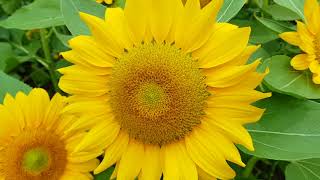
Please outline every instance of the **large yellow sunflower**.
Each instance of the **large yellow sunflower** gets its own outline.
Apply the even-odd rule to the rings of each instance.
[[[320,8],[317,0],[305,0],[304,12],[305,18],[305,23],[297,21],[297,32],[287,32],[280,34],[281,38],[291,44],[297,46],[299,46],[303,53],[295,56],[291,61],[291,65],[294,69],[299,70],[305,70],[309,69],[313,74],[313,82],[316,84],[320,84],[320,25]]]
[[[262,80],[265,74],[260,74],[255,71],[259,61],[246,65],[247,59],[258,47],[247,45],[251,28],[242,28],[226,23],[216,23],[215,18],[222,4],[222,0],[214,0],[202,9],[198,0],[188,0],[185,5],[179,0],[127,0],[125,9],[108,8],[105,21],[89,14],[81,13],[81,17],[90,28],[93,36],[78,36],[69,41],[72,50],[61,54],[74,65],[59,70],[63,74],[59,84],[64,91],[72,95],[69,100],[70,104],[64,111],[71,113],[79,113],[83,115],[83,119],[92,129],[76,149],[83,151],[105,149],[104,160],[94,172],[98,173],[116,163],[115,176],[120,180],[129,180],[138,177],[143,180],[158,180],[162,175],[169,180],[182,179],[213,178],[228,179],[235,177],[235,173],[227,164],[226,160],[245,166],[234,143],[241,144],[250,150],[254,150],[251,138],[243,125],[257,121],[261,116],[264,110],[251,106],[253,102],[271,95],[253,90]]]
[[[33,89],[28,96],[22,93],[18,93],[15,99],[11,96],[7,95],[4,100],[4,104],[0,106],[0,175],[0,180],[71,180],[75,179],[88,180],[93,178],[89,172],[95,169],[100,162],[94,158],[100,154],[89,151],[83,152],[75,150],[76,145],[80,143],[85,134],[80,131],[70,131],[68,129],[75,119],[70,116],[63,116],[61,113],[66,104],[64,98],[58,94],[53,97],[51,101],[47,93],[41,89]]]

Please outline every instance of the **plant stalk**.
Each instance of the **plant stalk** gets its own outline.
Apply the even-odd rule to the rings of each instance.
[[[50,48],[49,45],[47,33],[46,29],[41,29],[40,32],[41,41],[43,50],[45,57],[46,63],[47,61],[50,76],[53,86],[56,92],[58,92],[60,91],[58,87],[58,83],[57,78],[55,72],[55,66],[52,59],[51,54]]]
[[[243,177],[245,178],[249,178],[251,173],[252,173],[253,169],[254,169],[255,165],[259,160],[260,159],[254,156],[248,161],[248,162],[245,169],[244,170],[242,174]]]

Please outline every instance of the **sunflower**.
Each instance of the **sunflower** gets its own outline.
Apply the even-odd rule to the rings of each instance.
[[[292,58],[291,65],[294,69],[299,70],[305,70],[309,69],[313,75],[312,79],[315,84],[320,84],[320,25],[320,8],[317,0],[306,0],[304,7],[305,23],[301,22],[302,21],[297,21],[297,32],[287,32],[280,34],[280,37],[287,42],[293,45],[298,46],[304,52],[301,54],[299,54]]]
[[[66,105],[65,98],[58,94],[53,97],[51,101],[47,93],[42,89],[33,89],[28,96],[20,92],[17,94],[15,100],[12,96],[7,95],[4,100],[4,104],[0,106],[0,120],[1,124],[0,129],[0,180],[7,180],[69,180],[79,178],[85,180],[93,179],[89,172],[95,169],[100,162],[94,158],[98,155],[91,152],[85,152],[75,151],[75,147],[81,140],[85,134],[80,131],[72,132],[67,130],[75,119],[70,116],[65,116],[61,114],[62,110]]]
[[[257,121],[265,111],[250,104],[271,95],[254,90],[260,83],[265,75],[256,72],[259,61],[246,65],[248,58],[259,46],[247,46],[250,32],[250,27],[240,28],[232,24],[215,22],[216,16],[222,4],[222,0],[214,0],[201,9],[199,0],[188,0],[185,5],[179,0],[127,0],[125,9],[109,8],[105,20],[88,14],[80,13],[81,17],[91,30],[92,36],[78,36],[69,41],[72,50],[62,53],[63,57],[75,65],[58,70],[63,74],[58,85],[71,96],[65,112],[82,115],[87,128],[92,128],[76,149],[83,151],[105,149],[104,160],[93,173],[99,173],[116,163],[114,174],[119,180],[139,179],[156,180],[163,175],[165,179],[182,179],[213,178],[228,179],[235,177],[235,173],[226,161],[233,162],[241,166],[245,166],[234,143],[243,145],[250,150],[254,150],[251,137],[242,125]]]
[[[105,2],[107,4],[112,4],[113,2],[113,0],[96,0],[96,2],[101,3]]]

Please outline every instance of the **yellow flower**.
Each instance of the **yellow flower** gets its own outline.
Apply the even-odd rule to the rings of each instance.
[[[51,101],[47,93],[41,89],[33,89],[28,96],[20,92],[17,94],[15,100],[12,96],[7,95],[4,100],[4,104],[0,106],[0,175],[0,179],[21,180],[52,180],[93,179],[89,172],[95,169],[99,163],[94,152],[85,152],[75,151],[75,146],[79,143],[85,134],[80,131],[74,132],[68,131],[70,124],[74,121],[74,117],[61,115],[62,110],[65,106],[65,99],[58,94],[53,97]]]
[[[280,34],[281,38],[291,44],[297,46],[299,46],[303,53],[295,56],[291,61],[291,65],[294,69],[299,70],[305,70],[309,69],[313,74],[313,82],[316,84],[320,84],[320,63],[319,65],[320,59],[320,8],[317,0],[305,0],[304,12],[305,18],[305,23],[297,21],[297,32],[287,32]]]
[[[86,122],[92,129],[79,145],[76,150],[105,149],[104,160],[94,172],[98,173],[116,163],[114,175],[119,180],[127,180],[137,178],[144,180],[159,180],[161,175],[166,179],[185,179],[192,180],[201,177],[228,179],[235,177],[235,173],[225,160],[244,166],[239,153],[234,143],[243,145],[250,150],[254,150],[251,138],[243,125],[257,121],[264,111],[251,105],[255,101],[271,96],[254,90],[259,85],[265,74],[260,74],[255,71],[259,61],[246,65],[247,59],[258,47],[247,45],[251,28],[242,28],[226,23],[216,23],[215,18],[222,4],[222,0],[214,0],[202,9],[198,0],[189,0],[184,7],[182,0],[127,0],[125,9],[109,8],[105,20],[81,12],[81,17],[91,30],[93,36],[78,36],[69,41],[72,50],[61,54],[74,65],[59,70],[63,74],[59,84],[64,91],[72,95],[65,111],[71,113],[78,113],[83,116],[81,121]]]
[[[113,0],[96,0],[96,2],[100,3],[105,2],[107,4],[112,4],[113,2]]]

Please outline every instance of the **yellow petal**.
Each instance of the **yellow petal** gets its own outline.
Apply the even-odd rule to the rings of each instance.
[[[296,32],[286,32],[284,33],[283,33],[279,35],[282,39],[290,44],[297,46],[299,46],[299,45],[301,42],[299,34]]]
[[[15,123],[16,123],[17,127],[19,127],[20,130],[22,130],[25,128],[26,122],[24,114],[22,108],[23,105],[27,105],[31,102],[26,101],[26,96],[22,92],[18,92],[15,100],[11,95],[7,94],[4,98],[3,103],[5,107],[8,114],[9,115],[10,113],[10,115],[13,120],[13,122],[7,122],[8,124]],[[2,116],[3,121],[10,121],[10,120],[5,118],[6,115],[0,115],[1,118]],[[22,97],[19,96],[23,95],[22,96]],[[5,122],[4,124],[6,124]],[[16,129],[15,127],[14,129]]]
[[[197,167],[199,178],[199,180],[216,180],[216,178],[210,175],[203,170],[201,168]]]
[[[113,67],[113,64],[115,61],[114,57],[108,55],[105,51],[92,37],[88,36],[77,36],[69,41],[70,46],[80,58],[93,66],[106,68],[111,67]]]
[[[305,24],[299,21],[297,21],[297,31],[299,34],[301,41],[301,43],[299,45],[300,48],[305,52],[309,54],[314,54],[313,44],[314,38],[313,36],[307,28]]]
[[[320,84],[320,75],[318,74],[313,74],[313,75],[312,79],[315,84]]]
[[[44,89],[36,88],[37,89],[33,89],[29,94],[27,98],[29,101],[27,106],[25,107],[28,107],[25,112],[26,118],[25,118],[27,122],[27,126],[32,127],[36,126],[37,127],[44,121],[44,117],[45,113],[43,112],[46,112],[50,102],[50,99],[48,94]]]
[[[103,122],[91,129],[84,139],[83,140],[78,146],[75,151],[77,152],[82,151],[88,151],[96,149],[103,149],[107,147],[109,145],[113,143],[119,132],[120,128],[120,127],[117,122],[107,121]]]
[[[109,146],[107,148],[105,151],[105,153],[103,161],[101,163],[94,171],[95,174],[98,174],[103,171],[110,167],[112,165],[119,161],[121,157],[125,151],[128,145],[129,141],[129,137],[127,133],[125,132],[120,132],[118,136],[113,143]]]
[[[187,52],[191,52],[201,47],[209,38],[212,33],[213,28],[215,23],[215,18],[222,4],[222,0],[216,0],[211,2],[207,6],[200,10],[200,4],[198,0],[189,0],[186,4],[184,10],[181,15],[181,17],[178,23],[176,31],[176,45],[182,49]]]
[[[211,51],[212,47],[216,46],[217,40],[234,30],[238,28],[237,26],[227,23],[216,23],[212,29],[213,33],[210,37],[208,41],[199,49],[193,52],[192,55],[193,57],[197,59],[201,59],[203,58]]]
[[[47,110],[45,113],[45,117],[43,118],[47,121],[45,121],[47,130],[51,129],[52,128],[58,126],[55,124],[59,123],[62,109],[64,108],[66,104],[65,99],[66,98],[57,93],[54,96],[51,100]]]
[[[64,52],[60,54],[68,61],[77,65],[74,65],[58,69],[58,71],[62,74],[78,74],[81,72],[94,74],[92,75],[106,75],[111,73],[111,68],[107,67],[100,67],[94,66],[86,62],[86,60],[85,60],[74,51],[67,51],[69,52]]]
[[[168,35],[166,41],[168,44],[173,44],[171,43],[175,42],[176,36],[176,32],[178,31],[179,23],[181,23],[182,19],[182,14],[184,11],[184,7],[181,1],[182,0],[173,0],[171,1],[172,5],[172,8],[174,8],[173,21],[172,25]]]
[[[89,161],[101,155],[102,153],[103,155],[103,151],[102,150],[100,151],[101,150],[97,151],[83,152],[74,152],[68,156],[68,161],[75,163],[80,163],[84,162]]]
[[[208,116],[207,122],[216,127],[220,129],[222,134],[223,134],[233,141],[235,143],[240,144],[246,147],[248,150],[253,151],[254,151],[254,149],[252,139],[250,135],[246,129],[241,125],[236,123],[233,121],[227,121],[223,118],[224,119],[218,118],[216,118],[212,115],[211,114],[209,118]]]
[[[18,123],[19,122],[14,119],[13,118],[11,112],[6,108],[2,105],[0,105],[0,117],[1,115],[0,124],[1,128],[0,129],[0,139],[3,140],[2,138],[4,138],[10,136],[15,136],[19,134],[20,130],[20,128]]]
[[[60,180],[69,180],[73,179],[82,180],[91,180],[93,177],[88,173],[80,173],[76,171],[75,171],[67,170],[69,171],[65,171],[62,177],[60,177]]]
[[[139,176],[139,180],[159,180],[161,177],[162,173],[160,157],[160,147],[156,145],[145,145],[145,153],[144,157],[141,171]]]
[[[113,35],[113,37],[116,37],[120,44],[128,50],[128,49],[132,48],[133,44],[133,43],[130,38],[128,30],[128,24],[123,10],[121,9],[123,8],[107,8],[105,20],[107,25],[111,27]]]
[[[107,84],[108,78],[109,77],[103,76],[97,76],[89,74],[81,73],[83,74],[68,74],[64,75],[60,78],[59,87],[64,91],[70,94],[81,94],[86,96],[93,97],[101,96],[105,94],[109,91],[109,88]]]
[[[217,93],[213,93],[207,100],[210,107],[211,103],[212,105],[217,104],[221,104],[229,102],[238,103],[243,103],[250,104],[254,102],[271,96],[271,93],[263,93],[259,91],[253,90],[239,90],[238,89],[231,91],[227,91],[223,92],[223,91]]]
[[[135,44],[140,44],[144,39],[146,31],[147,25],[147,19],[149,15],[149,14],[144,12],[149,11],[150,4],[149,6],[150,1],[140,0],[127,0],[126,3],[124,12],[127,20],[130,31],[129,33],[130,33],[132,40]]]
[[[239,83],[242,83],[243,80],[247,78],[247,74],[251,72],[254,72],[258,65],[259,65],[260,61],[256,61],[253,63],[248,65],[240,66],[232,66],[215,69],[211,69],[204,72],[207,78],[206,79],[206,83],[208,86],[215,87],[219,87],[219,88],[232,86]]]
[[[155,39],[158,43],[162,43],[167,37],[170,31],[172,25],[175,12],[174,13],[175,8],[174,4],[172,0],[160,0],[162,1],[156,0],[151,0],[150,14],[150,18],[149,22],[152,34]]]
[[[220,37],[217,37],[215,42],[213,46],[210,47],[210,51],[207,55],[200,59],[199,58],[200,67],[203,68],[209,68],[217,66],[225,63],[231,60],[241,54],[246,47],[249,39],[250,31],[251,31],[249,27],[245,27],[247,28],[239,28],[232,31]],[[233,43],[236,42],[238,43]]]
[[[249,59],[255,51],[259,48],[260,48],[260,45],[254,46],[256,45],[249,45],[251,46],[247,46],[243,52],[238,56],[236,57],[232,60],[222,65],[224,66],[228,66],[243,65],[247,64],[247,63]]]
[[[98,166],[99,162],[99,160],[97,159],[93,159],[91,160],[86,162],[80,163],[68,163],[66,169],[67,167],[67,169],[72,171],[72,170],[85,173],[88,172],[92,171],[93,170]]]
[[[142,167],[142,160],[144,156],[144,145],[139,142],[135,141],[136,140],[131,139],[128,146],[126,150],[121,158],[117,175],[117,180],[129,180],[134,179],[138,176],[140,171]]]
[[[305,19],[308,26],[308,27],[313,34],[316,34],[320,32],[320,12],[319,5],[317,0],[306,0],[305,3],[304,9]]]
[[[310,67],[309,68],[311,72],[316,73],[320,72],[320,63],[316,60],[315,60],[310,63]]]
[[[235,173],[229,166],[226,162],[224,157],[223,156],[212,144],[207,141],[207,137],[202,134],[195,128],[192,133],[188,136],[186,138],[186,146],[189,154],[194,162],[202,169],[207,173],[212,176],[215,177],[222,179],[231,179],[235,177]]]
[[[308,69],[308,68],[310,64],[309,58],[307,54],[301,54],[297,55],[292,59],[290,63],[293,68],[297,70],[304,70]]]
[[[212,1],[206,6],[201,10],[199,17],[197,17],[194,19],[195,20],[190,22],[190,27],[186,29],[185,30],[185,35],[186,41],[183,43],[185,44],[183,49],[187,52],[191,52],[199,48],[208,41],[208,40],[212,33],[212,29],[214,28],[215,23],[215,19],[223,3],[223,0],[215,0],[213,1]]]
[[[161,147],[161,153],[163,164],[163,172],[164,180],[178,179],[185,180],[194,180],[198,179],[197,169],[195,164],[191,159],[188,153],[187,154],[186,146],[184,141],[181,141],[170,144]]]
[[[237,164],[243,167],[245,167],[245,164],[242,162],[240,154],[238,150],[234,144],[216,129],[212,128],[207,122],[203,122],[201,123],[199,131],[203,131],[202,133],[207,137],[208,143],[208,144],[212,144],[212,146],[216,146],[216,147],[220,152],[220,153],[224,155],[224,156],[227,160]],[[215,142],[220,142],[218,143]]]
[[[87,24],[96,42],[98,42],[104,49],[109,54],[115,57],[121,57],[122,53],[123,53],[124,47],[120,47],[122,46],[115,40],[118,37],[112,37],[110,31],[111,33],[111,31],[110,27],[106,25],[105,21],[95,16],[84,13],[80,13],[80,16],[83,21]]]

